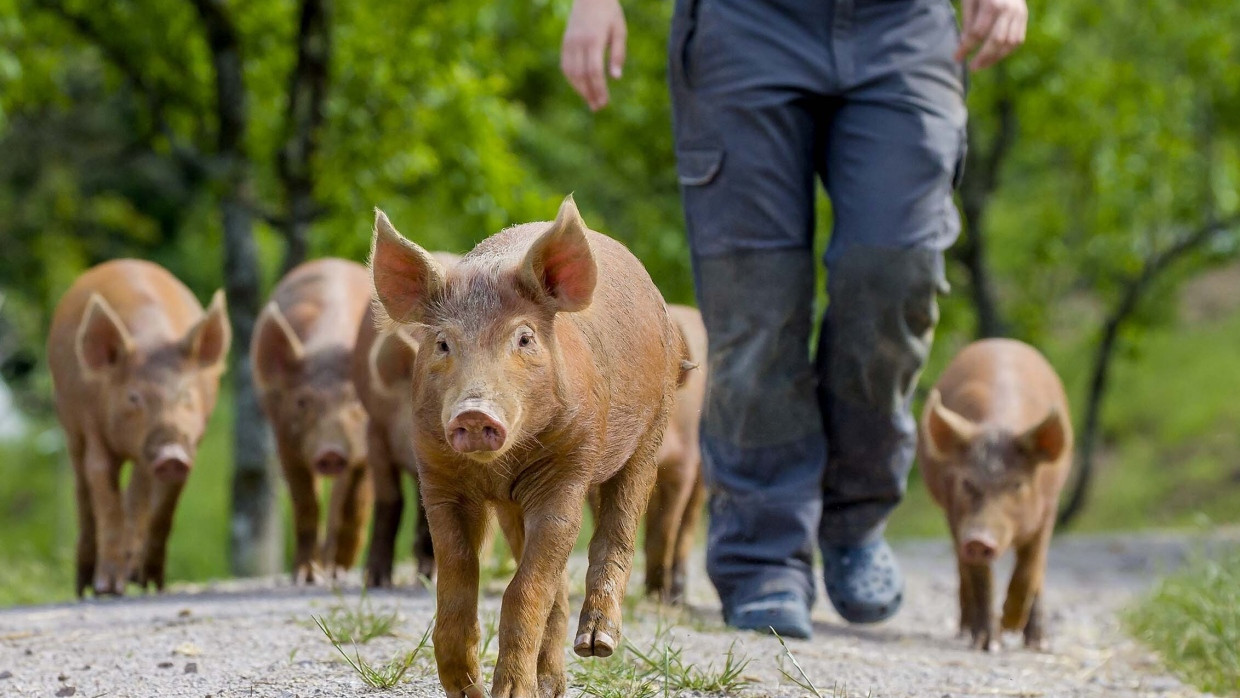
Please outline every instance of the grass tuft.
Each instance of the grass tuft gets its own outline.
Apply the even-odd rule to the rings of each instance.
[[[1205,691],[1226,695],[1240,695],[1240,550],[1231,550],[1212,559],[1201,557],[1184,569],[1162,581],[1146,599],[1125,614],[1124,621],[1132,634],[1162,654],[1169,666],[1186,681]]]
[[[742,674],[751,661],[746,657],[736,657],[734,641],[725,655],[722,667],[717,668],[713,662],[701,668],[683,659],[681,648],[665,643],[660,650],[657,645],[644,653],[630,646],[630,652],[647,671],[649,675],[660,676],[666,688],[678,691],[695,691],[705,693],[726,694],[738,691],[753,681]]]
[[[352,658],[344,650],[341,645],[345,640],[335,634],[324,618],[312,615],[312,619],[339,653],[368,686],[378,689],[388,689],[399,683],[416,661],[418,656],[428,643],[434,623],[433,618],[416,646],[408,652],[393,659],[383,666],[375,666],[362,659],[355,644]]]
[[[342,642],[352,644],[364,644],[378,637],[393,636],[398,617],[395,611],[383,613],[376,612],[370,602],[364,588],[356,606],[349,605],[341,595],[337,593],[337,602],[330,607],[326,615],[317,620],[321,627],[325,626],[331,630],[332,635]]]

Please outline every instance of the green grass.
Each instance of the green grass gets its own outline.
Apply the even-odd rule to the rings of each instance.
[[[314,622],[330,643],[366,684],[377,689],[389,689],[400,683],[410,669],[414,665],[423,649],[428,645],[434,623],[433,618],[415,647],[411,650],[395,657],[382,665],[372,664],[362,658],[354,642],[352,658],[343,648],[342,644],[350,642],[349,638],[340,632],[351,630],[347,626],[343,628],[334,626],[328,618],[312,616]]]
[[[586,695],[604,698],[635,696],[646,698],[663,695],[678,695],[686,691],[701,694],[729,695],[740,692],[753,681],[743,674],[751,660],[734,652],[734,643],[720,661],[701,665],[685,661],[681,648],[662,639],[665,635],[659,632],[654,643],[645,652],[627,643],[608,659],[577,661],[570,669],[572,684]]]
[[[337,594],[337,600],[321,618],[323,626],[331,629],[333,636],[343,642],[354,644],[364,644],[378,637],[392,636],[398,620],[398,614],[394,611],[376,612],[363,588],[356,604],[349,604],[342,595]]]
[[[1169,666],[1185,680],[1203,690],[1222,695],[1240,695],[1240,550],[1233,550],[1212,559],[1201,557],[1184,569],[1162,581],[1148,597],[1127,612],[1124,619],[1129,631],[1162,655]]]

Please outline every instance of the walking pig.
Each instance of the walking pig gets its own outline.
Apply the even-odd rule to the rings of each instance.
[[[694,308],[669,304],[668,313],[684,342],[681,382],[675,393],[675,404],[657,457],[658,473],[646,516],[645,554],[646,558],[646,593],[673,604],[681,603],[684,595],[687,560],[693,546],[696,527],[701,514],[704,489],[701,472],[701,456],[698,434],[706,382],[707,335],[700,313]]]
[[[363,265],[340,259],[327,258],[307,262],[293,269],[281,280],[257,322],[250,350],[254,374],[263,408],[273,430],[280,461],[292,500],[296,541],[293,581],[313,583],[319,554],[319,483],[322,478],[334,478],[321,559],[334,577],[337,568],[351,568],[360,552],[372,495],[366,467],[366,416],[352,381],[353,352],[359,325],[371,299],[369,275]]]
[[[217,290],[206,312],[183,284],[159,265],[137,260],[115,260],[95,266],[81,275],[57,304],[49,332],[47,351],[58,417],[63,427],[75,474],[79,529],[76,558],[76,593],[81,597],[89,585],[96,595],[122,594],[127,580],[162,590],[165,580],[165,553],[175,507],[194,460],[208,418],[213,409],[231,338],[223,292]],[[123,502],[119,487],[120,469],[126,461],[134,463]]]
[[[382,331],[376,327],[373,310],[368,308],[359,328],[353,360],[353,378],[356,390],[368,415],[367,440],[368,461],[375,499],[371,537],[366,566],[366,585],[372,587],[391,586],[395,542],[404,506],[404,499],[401,487],[401,472],[407,473],[417,482],[417,475],[412,433],[412,364],[419,346],[406,330],[393,327]],[[419,579],[434,579],[433,547],[424,507],[418,500],[413,550]],[[431,255],[447,270],[460,258],[450,253],[436,252]]]
[[[636,530],[656,476],[655,458],[671,408],[681,360],[679,341],[658,291],[640,262],[622,244],[586,228],[569,196],[554,222],[522,224],[486,238],[447,273],[426,251],[400,236],[381,212],[377,212],[371,264],[376,295],[393,322],[412,331],[421,348],[414,361],[413,430],[423,499],[429,519],[439,573],[434,647],[441,682],[450,698],[484,696],[478,653],[479,548],[490,510],[496,513],[519,566],[504,595],[499,628],[499,653],[490,695],[496,698],[565,695],[562,643],[567,624],[567,560],[580,530],[587,491],[597,484],[601,497],[600,516],[590,545],[586,592],[573,649],[581,656],[609,656],[621,638],[621,606],[633,560]]]
[[[990,650],[998,646],[998,634],[993,617],[992,562],[1012,546],[1017,562],[1009,585],[1000,624],[1002,630],[1023,631],[1026,646],[1040,648],[1045,641],[1041,599],[1047,553],[1053,530],[1059,495],[1070,469],[1073,439],[1064,387],[1049,363],[1033,348],[1014,340],[992,339],[970,344],[950,363],[926,402],[920,426],[919,457],[926,483],[934,499],[946,512],[955,545],[960,577],[961,632],[969,634],[976,649]]]

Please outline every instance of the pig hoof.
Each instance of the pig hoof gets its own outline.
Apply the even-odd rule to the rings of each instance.
[[[564,698],[567,694],[567,684],[565,676],[562,673],[557,675],[553,674],[539,676],[539,694],[540,698]]]
[[[594,656],[602,658],[609,657],[615,652],[616,642],[606,631],[598,630],[592,633],[586,632],[578,635],[574,644],[574,650],[577,655],[584,657]]]

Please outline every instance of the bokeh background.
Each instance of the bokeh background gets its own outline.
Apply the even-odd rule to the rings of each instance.
[[[204,299],[223,285],[236,321],[251,319],[284,269],[306,257],[337,255],[361,261],[367,252],[373,205],[384,208],[402,232],[429,248],[461,251],[510,223],[551,218],[561,197],[572,191],[589,225],[625,241],[644,262],[670,302],[692,302],[692,287],[673,163],[665,63],[670,0],[628,2],[629,59],[607,109],[591,115],[558,72],[559,48],[568,0],[348,3],[329,0],[0,0],[0,605],[69,598],[75,527],[70,466],[54,419],[43,343],[52,307],[79,272],[105,259],[132,255],[161,262]],[[959,197],[967,231],[949,257],[953,293],[942,301],[942,323],[925,386],[958,348],[979,335],[1011,335],[1043,348],[1068,383],[1087,481],[1069,528],[1079,531],[1220,525],[1240,521],[1240,3],[1229,0],[1135,3],[1125,0],[1031,0],[1028,44],[1006,62],[971,79],[970,153]],[[168,564],[169,580],[199,580],[261,570],[234,553],[243,530],[230,520],[234,497],[266,496],[234,483],[234,465],[262,474],[267,457],[260,446],[235,454],[234,442],[262,444],[263,425],[245,399],[245,372],[233,369],[176,517]],[[896,537],[945,535],[945,526],[915,473],[890,529]],[[283,523],[287,496],[277,478],[262,505]],[[820,246],[830,232],[830,205],[820,196]],[[245,357],[244,334],[234,345],[234,361]],[[397,551],[409,550],[407,529]]]

